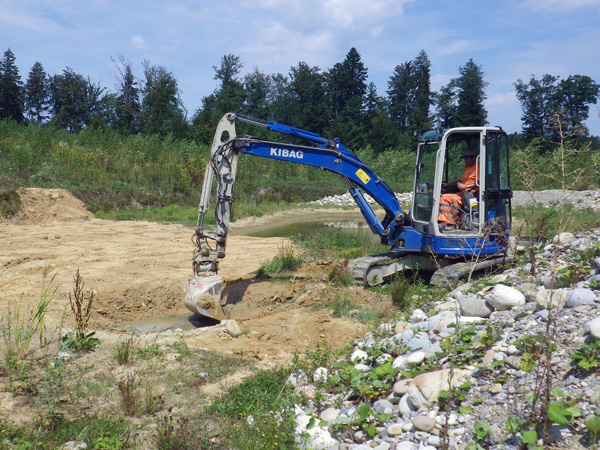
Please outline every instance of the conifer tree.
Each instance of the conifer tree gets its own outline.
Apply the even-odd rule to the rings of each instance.
[[[3,57],[0,61],[0,119],[10,118],[20,123],[24,121],[23,90],[23,84],[17,67],[15,64],[15,57],[9,47],[4,53]]]
[[[49,117],[49,113],[51,103],[50,80],[41,63],[36,61],[32,67],[25,85],[25,112],[30,121],[40,124],[44,123]]]
[[[455,126],[484,126],[487,121],[487,112],[485,108],[484,103],[487,97],[485,91],[488,84],[484,79],[484,73],[480,65],[479,67],[471,58],[466,64],[459,69],[460,76],[456,80],[458,99],[455,121]]]

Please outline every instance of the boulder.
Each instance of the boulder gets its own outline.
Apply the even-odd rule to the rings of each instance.
[[[596,296],[594,292],[590,289],[584,288],[575,288],[566,292],[565,305],[566,308],[572,308],[586,304],[593,304]]]
[[[566,245],[568,244],[575,239],[575,235],[572,233],[568,232],[564,232],[558,234],[553,237],[552,242],[553,244],[562,245]]]
[[[475,317],[480,317],[485,318],[489,317],[494,310],[492,306],[487,302],[483,299],[475,296],[465,296],[460,302],[460,308],[462,316]]]
[[[406,395],[413,405],[418,409],[422,407],[428,408],[437,400],[441,391],[450,389],[450,387],[457,387],[473,372],[466,369],[454,369],[452,379],[450,381],[450,369],[443,369],[438,371],[421,374],[416,376],[410,384]]]
[[[512,287],[500,284],[497,284],[486,297],[487,302],[495,309],[500,311],[509,310],[516,306],[519,306],[525,304],[525,296],[518,290]]]

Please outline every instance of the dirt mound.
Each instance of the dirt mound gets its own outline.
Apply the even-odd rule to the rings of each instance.
[[[22,225],[33,224],[47,224],[51,223],[90,220],[94,215],[87,210],[83,202],[72,195],[69,191],[62,189],[51,189],[27,188],[18,190],[21,204],[21,211],[14,216],[9,222]]]

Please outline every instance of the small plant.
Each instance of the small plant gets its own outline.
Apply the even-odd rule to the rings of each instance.
[[[157,344],[151,344],[146,347],[138,349],[137,354],[139,358],[144,359],[149,359],[154,357],[157,358],[163,358],[164,352]]]
[[[190,350],[187,344],[184,340],[179,340],[171,344],[169,344],[170,347],[174,349],[178,352],[178,359],[182,359],[193,356],[194,352]]]
[[[492,431],[488,424],[484,422],[477,422],[474,427],[475,435],[477,440],[469,442],[465,448],[465,450],[483,450],[490,447],[489,446],[492,435]]]
[[[296,256],[293,247],[289,246],[282,246],[279,250],[279,254],[268,263],[261,266],[257,271],[256,278],[270,278],[281,274],[285,272],[292,272],[298,268],[303,262],[303,258]]]
[[[600,368],[600,340],[595,339],[592,343],[580,346],[570,356],[577,364],[577,366],[585,370],[595,370]]]
[[[69,297],[71,309],[75,317],[76,324],[74,332],[69,332],[63,337],[63,341],[66,347],[75,349],[77,351],[90,350],[101,343],[95,336],[95,332],[88,333],[87,328],[90,317],[94,294],[91,291],[87,296],[84,292],[84,283],[78,268],[74,278],[74,283],[73,294],[69,293]]]
[[[136,415],[139,409],[138,398],[135,374],[129,373],[122,378],[118,383],[118,387],[121,397],[121,402],[125,415],[130,416]]]
[[[597,447],[598,442],[600,435],[600,417],[596,415],[592,418],[585,421],[584,424],[591,436],[591,442],[595,449]]]
[[[125,365],[129,363],[133,357],[134,353],[135,344],[135,340],[134,336],[130,336],[129,338],[117,344],[113,347],[113,356],[116,362],[121,365]]]
[[[50,292],[50,286],[54,280],[56,273],[47,281],[51,267],[50,263],[45,265],[42,277],[42,287],[36,307],[32,310],[28,309],[28,314],[24,317],[21,316],[21,312],[19,307],[13,307],[10,303],[8,314],[0,318],[0,333],[4,341],[5,347],[5,351],[4,358],[8,368],[14,368],[24,357],[30,346],[32,340],[35,334],[39,333],[40,346],[43,345],[43,334],[45,330],[44,319],[49,306],[53,298],[54,290]]]

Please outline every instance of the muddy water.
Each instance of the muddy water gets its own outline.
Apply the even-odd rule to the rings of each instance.
[[[339,228],[343,233],[354,234],[370,234],[370,231],[361,213],[357,211],[338,211],[334,213],[312,212],[306,214],[300,215],[293,214],[282,217],[275,217],[269,222],[256,225],[246,225],[238,228],[234,222],[231,227],[231,234],[236,235],[243,235],[257,237],[289,237],[298,234],[310,234],[316,232],[328,232]]]

